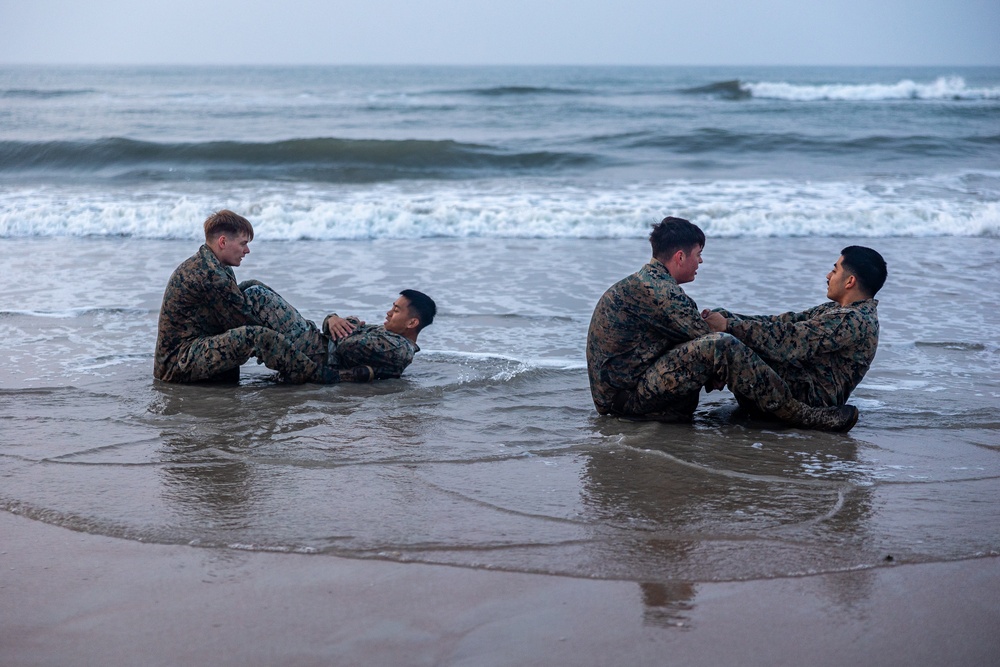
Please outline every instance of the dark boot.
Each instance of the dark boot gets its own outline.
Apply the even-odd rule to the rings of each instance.
[[[375,379],[375,373],[372,367],[364,365],[340,371],[341,379],[342,382],[368,383]]]
[[[323,365],[316,381],[323,384],[334,384],[343,382],[366,383],[373,381],[375,378],[374,370],[369,366],[359,366],[348,369],[338,369]]]
[[[859,412],[855,406],[848,405],[818,408],[814,408],[796,401],[774,413],[782,420],[803,428],[845,433],[851,430],[857,422],[859,417]]]

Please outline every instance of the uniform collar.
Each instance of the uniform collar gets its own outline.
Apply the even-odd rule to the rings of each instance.
[[[647,265],[649,272],[653,277],[667,279],[676,283],[676,281],[670,273],[666,266],[656,258],[652,258]]]
[[[235,273],[232,267],[227,266],[222,263],[210,247],[206,243],[201,246],[199,253],[208,264],[218,270],[226,272],[231,277],[235,280]]]

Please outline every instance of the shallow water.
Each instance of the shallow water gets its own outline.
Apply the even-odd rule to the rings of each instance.
[[[644,240],[425,239],[352,242],[255,242],[237,276],[263,279],[314,319],[331,310],[378,322],[400,288],[419,287],[437,299],[442,313],[420,337],[422,351],[402,379],[363,385],[289,387],[273,384],[268,371],[250,362],[238,387],[171,386],[152,381],[152,353],[160,297],[170,271],[198,246],[183,240],[33,238],[0,240],[5,286],[0,302],[0,347],[6,362],[0,374],[0,507],[77,530],[146,541],[376,558],[644,581],[745,579],[971,557],[1000,551],[1000,351],[995,290],[1000,239],[880,239],[869,242],[887,257],[891,278],[879,296],[882,338],[874,366],[852,399],[863,410],[859,426],[844,436],[735,421],[729,392],[706,394],[693,425],[631,423],[598,417],[589,399],[583,351],[591,309],[604,288],[648,260]],[[848,239],[710,239],[699,276],[687,289],[702,307],[722,305],[744,312],[774,312],[819,304],[825,294],[824,276]]]

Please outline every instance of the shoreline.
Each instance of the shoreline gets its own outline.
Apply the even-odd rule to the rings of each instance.
[[[795,578],[713,583],[645,584],[321,556],[236,551],[141,543],[72,531],[0,511],[0,531],[6,536],[0,554],[0,595],[4,600],[0,633],[0,660],[5,666],[142,664],[287,665],[363,664],[368,665],[549,665],[664,664],[667,654],[671,663],[693,665],[994,664],[1000,656],[1000,558],[908,565]]]

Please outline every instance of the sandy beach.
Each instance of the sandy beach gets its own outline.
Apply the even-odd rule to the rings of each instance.
[[[44,665],[615,665],[991,665],[1000,657],[1000,559],[990,558],[922,565],[886,566],[872,570],[807,577],[726,583],[672,584],[660,588],[628,582],[495,572],[450,567],[143,544],[65,530],[4,512],[0,514],[4,543],[0,559],[0,596],[3,600],[0,628],[0,662],[9,667]],[[829,588],[844,590],[843,604],[829,606]],[[690,599],[674,605],[674,592]]]

